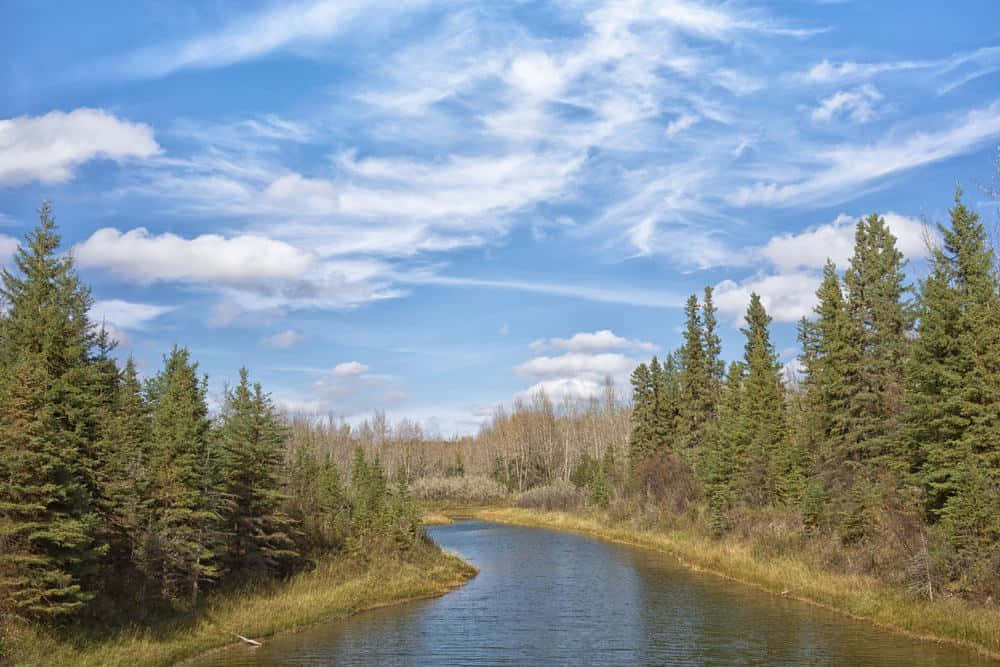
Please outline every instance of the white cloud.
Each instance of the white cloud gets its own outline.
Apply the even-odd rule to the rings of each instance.
[[[159,77],[181,69],[220,67],[255,58],[298,42],[314,42],[332,37],[354,25],[364,10],[376,10],[381,13],[397,11],[414,3],[405,1],[388,3],[347,0],[314,0],[309,2],[280,3],[274,7],[230,22],[213,31],[189,40],[142,50],[125,57],[118,69],[125,75],[136,77]]]
[[[277,349],[286,349],[292,347],[303,339],[303,335],[294,329],[289,329],[267,337],[262,340],[264,345]]]
[[[313,254],[284,242],[253,235],[242,235],[229,238],[213,234],[187,239],[168,233],[153,235],[142,227],[124,233],[112,228],[102,228],[73,249],[80,267],[103,268],[145,284],[161,281],[241,283],[302,276],[313,264],[315,259]]]
[[[119,299],[96,300],[90,310],[90,318],[95,324],[99,325],[103,322],[111,323],[123,329],[143,330],[153,320],[176,309],[176,307],[132,302]]]
[[[13,258],[19,245],[17,239],[4,235],[0,234],[0,267],[9,267],[12,263]]]
[[[857,194],[857,189],[885,176],[965,153],[1000,135],[1000,101],[986,107],[969,111],[945,128],[935,131],[914,133],[902,139],[889,138],[872,145],[845,145],[817,152],[825,168],[818,167],[815,174],[797,182],[779,184],[759,182],[749,186],[740,187],[730,199],[736,206],[757,205],[787,206],[848,198]]]
[[[812,111],[811,118],[817,122],[829,122],[836,118],[846,118],[856,123],[864,123],[875,119],[878,114],[874,105],[882,99],[881,93],[871,84],[866,84],[850,91],[838,91],[829,97],[822,100],[818,106]]]
[[[547,340],[536,340],[531,343],[531,349],[535,351],[541,351],[547,348],[563,349],[572,352],[596,352],[621,349],[632,349],[650,352],[657,350],[658,346],[652,343],[629,339],[616,335],[613,331],[605,329],[592,332],[583,332],[577,333],[567,339],[559,338],[551,338]]]
[[[777,322],[794,322],[811,313],[820,279],[816,273],[808,272],[791,272],[776,275],[752,277],[738,283],[732,280],[724,280],[715,286],[714,298],[719,312],[730,317],[737,322],[741,321],[749,303],[752,291],[757,293],[769,315]]]
[[[790,271],[802,268],[821,269],[828,258],[843,269],[853,253],[855,228],[859,217],[842,214],[831,223],[818,226],[796,234],[785,234],[772,237],[759,252],[780,271]],[[925,257],[927,253],[926,240],[933,231],[921,221],[890,211],[883,216],[889,229],[897,239],[897,247],[909,260]]]
[[[8,119],[0,119],[0,185],[16,185],[36,181],[44,183],[58,183],[70,180],[76,167],[91,160],[100,158],[121,161],[131,158],[148,158],[158,153],[160,149],[148,125],[123,120],[102,109],[80,108],[69,112],[53,111],[41,116],[24,116]]]
[[[397,274],[396,277],[401,283],[419,285],[434,285],[522,291],[534,293],[568,297],[591,301],[621,304],[654,308],[673,308],[683,305],[683,300],[672,294],[658,290],[599,288],[582,285],[574,285],[508,280],[494,280],[434,275],[426,273],[414,273],[410,274]]]
[[[682,113],[679,117],[669,123],[665,131],[668,137],[673,137],[696,124],[699,120],[697,116],[690,114]]]
[[[350,361],[341,363],[335,366],[332,372],[333,375],[338,376],[355,376],[362,375],[368,372],[369,368],[367,365],[356,361]]]
[[[537,378],[554,379],[564,376],[584,377],[599,380],[608,375],[617,376],[630,372],[635,365],[634,361],[619,353],[600,353],[592,354],[571,352],[557,356],[542,356],[536,357],[515,367],[515,372],[520,375]]]

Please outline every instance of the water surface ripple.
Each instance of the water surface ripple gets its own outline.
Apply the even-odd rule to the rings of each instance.
[[[640,549],[608,543],[575,534],[475,521],[428,529],[434,539],[481,569],[478,577],[444,597],[375,610],[267,641],[262,648],[235,647],[209,655],[195,664],[216,667],[263,665],[608,665],[629,664],[704,665],[861,665],[902,667],[994,664],[966,650],[906,638],[801,602],[777,597],[725,580],[687,570],[668,557]]]

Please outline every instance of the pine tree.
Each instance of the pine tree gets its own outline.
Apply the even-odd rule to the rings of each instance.
[[[908,350],[907,336],[912,324],[912,314],[904,298],[910,290],[905,281],[903,255],[896,247],[896,240],[880,216],[873,214],[857,223],[855,238],[855,249],[844,278],[847,289],[846,307],[850,323],[850,343],[858,355],[857,363],[847,379],[849,399],[846,429],[846,454],[852,461],[868,465],[877,462],[896,464],[895,452],[903,406],[903,366]]]
[[[241,368],[239,385],[227,392],[218,437],[221,450],[221,477],[225,484],[226,506],[223,517],[228,535],[227,570],[247,578],[262,579],[277,573],[287,572],[298,557],[290,534],[293,528],[291,520],[278,509],[285,496],[281,493],[279,474],[282,466],[285,429],[268,395],[263,392],[259,383],[251,386],[246,368]]]
[[[705,351],[706,333],[701,317],[701,312],[696,295],[691,295],[685,305],[686,328],[684,334],[684,343],[679,352],[681,365],[680,378],[679,443],[681,450],[696,467],[702,428],[710,418],[714,409],[713,402],[715,362],[709,362]]]
[[[633,391],[632,400],[631,427],[629,443],[629,457],[633,464],[641,460],[651,452],[653,447],[653,422],[655,417],[656,403],[656,397],[654,391],[654,380],[649,367],[645,363],[641,363],[634,370],[631,376],[631,382]]]
[[[918,305],[918,335],[908,367],[907,428],[905,440],[914,465],[919,468],[928,491],[928,509],[935,515],[946,513],[953,498],[965,491],[961,480],[970,476],[961,472],[970,464],[987,474],[1000,477],[1000,388],[1000,296],[995,269],[995,258],[978,215],[963,205],[960,188],[956,193],[950,228],[940,227],[944,246],[932,250],[930,276],[923,282]],[[955,505],[967,503],[958,498]]]
[[[751,505],[765,505],[778,501],[782,477],[790,473],[782,467],[787,437],[784,392],[779,363],[770,339],[769,326],[772,319],[767,314],[758,295],[753,292],[745,318],[747,326],[741,330],[746,338],[744,361],[746,365],[745,387],[741,400],[740,430],[742,455],[738,458],[743,467],[739,472],[742,495]]]
[[[14,260],[19,276],[3,269],[0,296],[9,308],[0,318],[0,546],[0,612],[39,617],[55,617],[78,611],[93,596],[79,585],[104,547],[95,543],[97,520],[93,510],[93,442],[89,440],[97,416],[87,393],[90,370],[90,351],[95,341],[87,313],[92,301],[89,290],[79,282],[71,256],[58,256],[59,239],[49,205],[42,205],[39,223],[18,249]]]
[[[164,368],[149,384],[147,389],[152,406],[151,445],[150,460],[153,522],[143,560],[153,568],[165,598],[181,606],[195,607],[204,584],[218,578],[222,573],[217,561],[223,540],[220,530],[222,496],[218,484],[217,457],[210,446],[205,381],[197,376],[197,364],[190,362],[188,350],[175,346],[165,360]]]
[[[651,366],[651,373],[653,377],[654,395],[653,433],[654,451],[658,452],[671,451],[677,448],[678,434],[678,428],[680,417],[681,394],[680,375],[676,353],[671,353],[666,356],[661,366]]]
[[[857,464],[852,457],[847,437],[849,421],[852,379],[860,364],[859,355],[852,343],[852,330],[835,265],[828,260],[824,268],[823,280],[817,292],[817,304],[814,308],[815,319],[801,321],[798,334],[804,351],[800,359],[804,369],[804,383],[803,417],[799,437],[804,461],[815,475],[807,483],[813,508],[805,510],[811,515],[809,521],[815,524],[822,518],[817,514],[821,507],[820,498],[843,498],[852,485]]]
[[[726,372],[726,366],[724,361],[721,357],[721,339],[718,333],[717,309],[714,304],[713,287],[705,286],[702,307],[702,318],[704,334],[704,351],[709,380],[709,400],[710,412],[712,417],[716,416],[722,397],[722,388]]]
[[[742,407],[744,388],[744,365],[740,362],[733,362],[730,366],[722,391],[717,418],[711,422],[706,430],[705,491],[709,512],[709,527],[714,535],[721,535],[728,527],[728,516],[733,500],[733,487],[735,467],[742,459],[736,452],[745,453],[746,439],[743,434]]]

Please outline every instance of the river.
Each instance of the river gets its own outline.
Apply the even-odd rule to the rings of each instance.
[[[428,528],[433,539],[480,568],[480,574],[463,587],[439,598],[374,610],[269,640],[262,648],[234,647],[205,656],[196,665],[218,667],[262,665],[605,665],[628,664],[711,665],[848,665],[897,666],[995,665],[970,651],[906,638],[807,604],[771,595],[726,580],[688,570],[664,555],[568,533],[475,521],[462,521],[453,525]]]

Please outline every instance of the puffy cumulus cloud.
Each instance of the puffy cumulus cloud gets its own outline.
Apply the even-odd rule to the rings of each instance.
[[[784,234],[772,237],[759,253],[781,271],[790,271],[804,268],[821,269],[829,258],[841,269],[845,268],[854,248],[854,236],[857,217],[841,214],[833,222],[812,228],[798,234]],[[927,241],[935,238],[933,231],[921,221],[890,211],[883,216],[889,229],[897,237],[897,247],[907,259],[922,258],[927,255]]]
[[[189,240],[170,233],[155,235],[140,227],[124,233],[112,228],[101,228],[85,241],[75,246],[74,253],[79,265],[86,268],[103,268],[145,284],[163,281],[241,283],[264,280],[300,277],[314,264],[314,254],[285,242],[254,235],[242,235],[229,238],[210,233]]]
[[[24,116],[0,120],[0,185],[16,185],[36,181],[44,183],[57,183],[69,180],[77,166],[93,159],[100,158],[121,161],[130,158],[149,158],[160,151],[150,126],[123,120],[101,109],[80,108],[69,112],[53,111],[41,116]]]
[[[294,329],[289,329],[264,338],[262,342],[268,347],[279,349],[286,349],[292,347],[303,339],[302,334]]]
[[[532,385],[516,394],[515,398],[528,399],[542,391],[551,399],[557,402],[582,400],[602,396],[609,378],[615,388],[627,386],[628,377],[638,362],[622,353],[598,352],[568,352],[557,356],[537,356],[515,367],[513,372],[532,381]],[[552,339],[567,341],[573,339]]]
[[[736,322],[741,320],[749,303],[751,293],[756,292],[759,296],[769,315],[777,322],[794,322],[811,313],[815,298],[815,293],[820,283],[820,276],[814,272],[799,271],[768,276],[750,278],[740,282],[725,280],[715,286],[715,301],[719,311]]]
[[[579,332],[568,338],[553,338],[533,341],[530,345],[532,350],[539,352],[548,348],[562,349],[572,352],[594,352],[621,349],[633,349],[647,351],[655,351],[659,347],[652,343],[629,339],[616,335],[613,331],[605,329],[592,332]]]
[[[842,90],[820,101],[819,105],[812,111],[811,116],[815,122],[829,122],[837,118],[845,118],[857,123],[869,122],[877,117],[878,113],[875,106],[882,98],[881,94],[872,84],[866,84],[853,90],[848,91]]]
[[[515,372],[523,376],[539,378],[556,378],[563,376],[593,377],[600,380],[609,375],[620,375],[625,372],[630,372],[634,365],[634,361],[619,353],[601,353],[591,354],[572,352],[557,356],[542,356],[536,357],[515,367]]]
[[[359,376],[368,372],[369,368],[368,366],[357,361],[350,361],[337,364],[332,371],[333,375],[341,377],[348,376]]]

